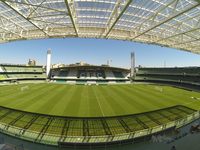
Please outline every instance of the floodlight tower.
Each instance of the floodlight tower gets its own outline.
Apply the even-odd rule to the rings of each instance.
[[[48,49],[47,53],[47,57],[46,68],[46,74],[48,78],[49,74],[51,66],[51,49]]]
[[[131,52],[131,77],[134,77],[135,73],[135,53],[133,52]]]

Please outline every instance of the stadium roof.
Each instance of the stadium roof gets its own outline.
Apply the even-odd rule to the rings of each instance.
[[[153,44],[175,48],[193,52],[194,53],[200,53],[200,0],[0,0],[0,42],[2,43],[15,40],[38,39],[42,38],[69,37],[96,38],[102,38],[126,40]]]
[[[88,69],[88,70],[95,69],[108,69],[119,70],[123,71],[130,72],[130,69],[122,68],[118,67],[114,67],[106,65],[96,66],[98,65],[70,65],[72,66],[68,65],[70,66],[59,67],[51,68],[55,70],[57,69],[61,69],[76,68],[80,69],[84,68],[85,70]]]

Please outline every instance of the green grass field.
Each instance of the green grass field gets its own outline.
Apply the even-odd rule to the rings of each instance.
[[[120,85],[76,85],[50,84],[43,83],[39,84],[26,84],[12,85],[0,86],[0,105],[11,108],[40,113],[46,114],[66,116],[87,117],[109,116],[113,116],[131,114],[140,113],[154,110],[172,106],[177,105],[184,105],[191,108],[196,109],[200,109],[200,93],[167,86],[152,85],[142,84]]]

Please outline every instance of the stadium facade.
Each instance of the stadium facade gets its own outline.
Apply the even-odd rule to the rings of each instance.
[[[56,116],[34,113],[3,107],[0,108],[0,124],[1,132],[21,139],[38,143],[63,147],[95,147],[100,147],[108,145],[131,143],[139,138],[149,137],[155,134],[166,132],[186,125],[199,118],[199,111],[183,106],[175,106],[140,114],[127,115],[108,117],[82,117]],[[70,84],[111,84],[137,82],[150,82],[162,84],[174,85],[185,88],[199,90],[199,78],[200,72],[198,67],[172,68],[136,68],[135,75],[134,77],[130,77],[130,70],[126,69],[107,66],[81,65],[73,65],[65,67],[55,68],[51,68],[49,76],[46,76],[46,72],[45,67],[39,66],[12,65],[8,64],[1,64],[0,69],[1,83],[5,84],[12,83],[10,84],[33,82],[46,82],[47,77],[50,83],[51,82]],[[169,116],[166,116],[166,111]],[[157,117],[155,119],[155,113]]]
[[[114,67],[106,66],[100,66],[88,65],[84,65],[78,66],[80,65],[73,65],[75,66],[71,66],[59,68],[55,68],[51,70],[51,80],[56,81],[65,81],[68,83],[81,83],[94,84],[115,83],[119,82],[124,83],[130,83],[130,70],[128,69]]]

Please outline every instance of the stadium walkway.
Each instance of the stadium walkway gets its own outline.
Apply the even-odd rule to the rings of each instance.
[[[174,144],[176,146],[176,150],[200,150],[200,132],[191,134],[189,131],[190,131],[191,124],[192,125],[196,125],[200,123],[200,119],[199,119],[194,122],[186,126],[180,130],[179,134],[173,137],[161,136],[156,137],[158,138],[153,137],[151,141],[125,145],[119,146],[121,145],[116,145],[112,147],[100,148],[90,148],[90,150],[92,149],[99,150],[171,150],[171,148]],[[75,150],[73,149],[79,150],[76,148],[60,148],[48,146],[40,144],[36,144],[29,142],[23,141],[23,144],[24,150]],[[13,137],[2,134],[0,134],[0,144],[7,143],[9,143],[13,145],[22,145],[22,141]],[[180,137],[180,134],[183,137],[179,138],[176,137]]]

